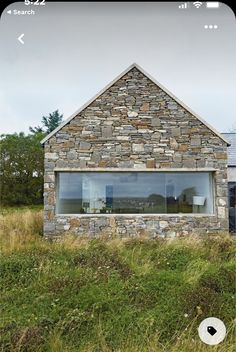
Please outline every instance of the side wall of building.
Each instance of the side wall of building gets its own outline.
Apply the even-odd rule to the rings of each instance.
[[[187,111],[137,69],[133,68],[53,136],[44,145],[45,150],[44,219],[44,232],[46,236],[59,235],[68,230],[79,234],[93,236],[101,234],[117,234],[123,236],[134,236],[148,233],[152,236],[165,236],[186,235],[193,232],[214,232],[228,230],[227,187],[227,148],[226,143],[195,117]],[[108,170],[114,168],[118,170],[176,170],[214,170],[214,214],[208,215],[200,214],[182,215],[178,214],[154,215],[120,215],[102,214],[98,216],[94,215],[80,215],[66,216],[56,214],[56,188],[55,175],[57,171],[94,169]]]
[[[229,166],[228,169],[228,173],[227,171],[228,177],[228,182],[236,182],[236,166]]]

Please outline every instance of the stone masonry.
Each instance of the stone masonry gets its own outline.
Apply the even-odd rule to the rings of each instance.
[[[57,236],[68,230],[79,235],[96,236],[102,234],[124,236],[136,236],[143,235],[171,237],[197,233],[228,231],[227,190],[227,143],[158,86],[140,70],[134,66],[76,116],[53,135],[44,143],[45,155],[44,198],[44,232],[46,236]],[[115,169],[122,170],[172,170],[176,169],[185,171],[214,170],[214,214],[209,215],[205,214],[168,214],[164,215],[158,214],[147,215],[83,214],[67,216],[57,215],[55,210],[56,196],[55,171],[104,170]]]

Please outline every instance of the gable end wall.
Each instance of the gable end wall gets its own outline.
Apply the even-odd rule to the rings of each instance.
[[[184,235],[194,232],[204,233],[209,232],[228,231],[227,188],[227,144],[194,116],[187,111],[137,69],[133,68],[49,139],[45,143],[44,223],[44,232],[46,236],[52,236],[59,235],[68,230],[82,235],[117,234],[123,236],[133,236],[145,234],[152,236],[167,236]],[[157,214],[149,215],[89,215],[67,216],[57,215],[55,210],[56,196],[55,170],[83,170],[114,169],[119,170],[175,170],[201,170],[215,169],[214,176],[215,210],[214,215],[161,215]]]

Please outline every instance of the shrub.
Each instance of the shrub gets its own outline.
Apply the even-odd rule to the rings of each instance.
[[[97,241],[92,241],[88,249],[82,250],[73,257],[73,262],[76,266],[85,267],[90,267],[97,271],[101,276],[105,276],[109,275],[112,270],[120,274],[122,278],[126,279],[128,277],[133,273],[130,268],[120,256],[117,250],[112,250],[107,247],[105,243]]]

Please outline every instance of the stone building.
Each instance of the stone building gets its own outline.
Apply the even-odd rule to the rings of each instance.
[[[45,151],[44,216],[44,232],[46,236],[56,236],[68,231],[81,235],[96,236],[102,235],[135,236],[143,235],[152,237],[156,236],[171,237],[199,233],[228,231],[227,182],[227,139],[211,127],[137,65],[133,64],[86,104],[45,138],[42,142]]]

